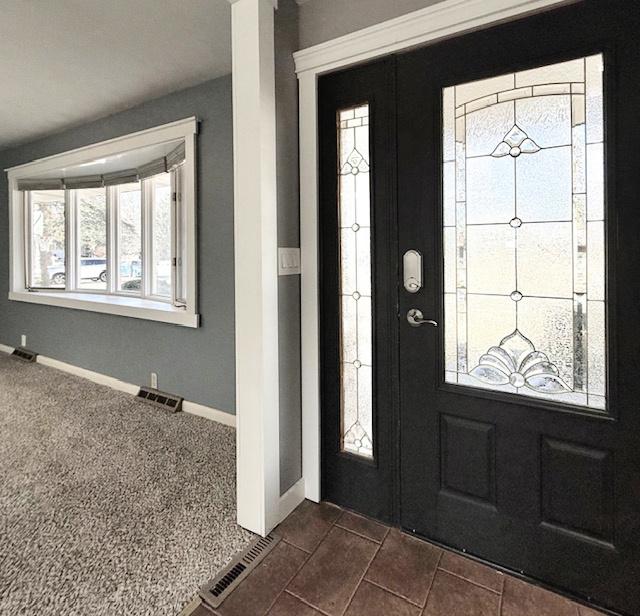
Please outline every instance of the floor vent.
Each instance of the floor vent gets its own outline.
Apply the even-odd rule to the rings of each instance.
[[[37,359],[37,354],[31,351],[21,348],[17,348],[13,351],[12,356],[22,361],[30,363],[35,363]]]
[[[260,538],[251,543],[248,548],[235,557],[221,572],[200,591],[200,595],[206,604],[212,608],[218,608],[227,597],[236,587],[268,554],[279,543],[280,537],[270,535],[265,538]]]
[[[178,412],[182,410],[183,398],[154,389],[145,387],[142,387],[137,395],[137,397],[162,408],[174,412]]]

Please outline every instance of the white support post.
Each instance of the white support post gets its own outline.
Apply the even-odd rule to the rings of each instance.
[[[264,536],[280,521],[279,454],[278,304],[276,153],[274,31],[274,0],[230,0],[232,6],[234,166],[236,363],[237,463],[237,494],[238,524]]]
[[[318,241],[318,166],[317,119],[317,75],[311,71],[301,75],[299,80],[300,138],[300,174],[302,190],[300,208],[302,260],[301,319],[303,324],[301,334],[302,378],[302,400],[303,416],[302,420],[303,476],[305,480],[305,497],[319,503],[321,496],[320,441],[320,351],[319,328],[319,264]]]

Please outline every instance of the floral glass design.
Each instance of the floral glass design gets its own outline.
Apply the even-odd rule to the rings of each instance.
[[[341,421],[342,451],[371,459],[374,455],[373,418],[372,299],[371,240],[369,140],[369,108],[367,104],[338,111],[337,123],[339,154],[338,166],[339,186],[340,270],[341,313],[340,318],[341,348]]]
[[[504,385],[510,384],[518,389],[525,386],[534,391],[552,393],[564,393],[572,390],[560,377],[558,368],[551,362],[545,353],[536,350],[532,342],[522,335],[519,331],[515,330],[512,334],[504,338],[497,347],[491,347],[486,354],[481,357],[478,365],[472,370],[470,374],[483,382]]]
[[[596,55],[450,87],[443,90],[443,164],[444,324],[445,382],[547,399],[600,410],[606,409],[607,391],[605,244],[603,55]]]
[[[492,153],[492,157],[500,158],[509,155],[515,158],[523,154],[532,154],[540,151],[540,147],[521,129],[515,124],[506,136],[505,134],[504,139],[496,148]]]

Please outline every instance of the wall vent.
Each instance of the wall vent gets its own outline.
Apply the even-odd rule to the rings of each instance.
[[[181,411],[182,409],[183,398],[154,389],[146,387],[141,387],[138,393],[137,397],[166,410],[169,410],[175,413]]]
[[[13,351],[12,356],[22,361],[30,363],[35,363],[37,360],[37,354],[33,352],[23,348],[17,348]]]
[[[201,589],[200,596],[209,607],[217,609],[231,593],[272,550],[280,541],[280,537],[271,534],[266,537],[255,540],[242,552],[238,555],[211,581]]]

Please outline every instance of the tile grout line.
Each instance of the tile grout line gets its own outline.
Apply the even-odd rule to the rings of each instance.
[[[422,608],[421,616],[425,616],[428,603],[429,599],[435,580],[438,571],[440,567],[440,564],[444,555],[444,551],[442,548],[430,583],[427,592],[424,605]]]
[[[501,592],[499,596],[498,615],[499,616],[503,615],[502,614],[503,609],[504,593],[506,584],[507,576],[503,574],[502,587]]]
[[[390,532],[390,528],[388,528],[383,539],[382,543],[378,544],[374,554],[373,555],[358,582],[346,606],[342,612],[341,611],[341,616],[344,616],[350,607],[356,594],[367,574],[373,562],[382,548],[384,542],[388,536]]]
[[[369,579],[365,579],[366,582],[377,587],[386,592],[398,598],[403,600],[413,606],[418,608],[422,611],[423,606],[418,603],[395,591],[386,587],[379,583],[375,581]]]
[[[320,545],[326,538],[333,527],[336,526],[337,521],[342,515],[338,515],[335,520],[330,523],[327,530],[320,538],[316,546],[310,551],[297,545],[291,541],[283,538],[283,541],[296,548],[310,555],[314,554]],[[332,505],[331,508],[335,507],[341,511],[344,511]],[[277,531],[277,527],[275,530]]]
[[[264,613],[265,616],[267,616],[284,592],[288,592],[288,587],[289,585],[315,553],[330,531],[334,524],[331,524],[327,532],[318,543],[313,551],[309,552],[298,547],[284,539],[282,539],[283,542],[305,553],[306,557],[290,578],[288,579],[283,588],[277,595]],[[288,594],[295,596],[292,592]]]
[[[336,527],[346,531],[359,537],[368,540],[377,544],[382,545],[390,529],[388,529],[383,539],[379,541],[373,538],[362,533],[360,533],[352,529],[344,527],[337,523],[335,525]]]
[[[316,552],[331,531],[336,525],[337,520],[341,517],[341,513],[328,525],[328,529],[326,531],[321,537],[314,549],[309,552],[302,548],[283,538],[282,541],[287,544],[305,553],[306,557],[304,560],[285,584],[283,589],[278,593],[273,601],[265,612],[265,616],[267,616],[282,595],[285,592],[297,598],[310,607],[319,611],[324,614],[324,612],[315,606],[309,604],[289,590],[288,587],[301,570]]]
[[[312,604],[308,601],[302,597],[298,595],[289,589],[285,588],[283,592],[295,598],[308,607],[309,607],[316,611],[325,616],[334,616],[320,608]]]
[[[439,566],[438,570],[448,574],[472,584],[478,587],[488,591],[494,594],[500,595],[502,592],[502,590],[496,590],[470,579],[458,573],[449,570]],[[501,574],[502,579],[502,587],[504,587],[504,574]]]

